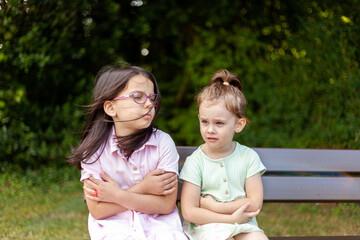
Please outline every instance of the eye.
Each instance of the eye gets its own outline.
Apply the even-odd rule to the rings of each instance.
[[[144,100],[145,96],[146,95],[142,92],[138,91],[139,92],[134,92],[133,95],[132,95],[135,101],[142,102]]]
[[[206,120],[201,120],[200,122],[203,124],[207,124],[209,122]]]
[[[152,102],[155,102],[157,98],[157,95],[155,94],[151,94],[149,97]]]
[[[222,126],[225,124],[222,122],[216,122],[217,125]]]

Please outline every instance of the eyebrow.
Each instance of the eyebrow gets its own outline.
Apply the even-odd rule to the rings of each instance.
[[[135,90],[133,91],[132,91],[128,93],[129,95],[134,93],[137,92],[142,92],[148,95],[155,94],[155,93],[153,90],[152,92],[148,94],[147,92],[140,90]]]
[[[224,117],[223,119],[219,118],[214,118],[216,119],[212,119],[212,121],[217,121],[226,122],[227,121]],[[200,116],[199,119],[202,120],[207,120],[210,118]]]

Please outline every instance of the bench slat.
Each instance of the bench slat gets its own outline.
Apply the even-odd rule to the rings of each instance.
[[[356,173],[360,173],[360,150],[345,150],[323,149],[296,149],[264,148],[253,148],[259,155],[268,172],[276,171],[277,172],[283,171],[284,172],[313,172]],[[180,157],[179,161],[180,165],[184,163],[186,157],[190,155],[198,147],[192,147],[180,146],[177,147]]]
[[[324,177],[319,178],[315,177],[271,177],[264,176],[262,179],[264,187],[264,202],[360,202],[360,178]],[[180,201],[182,182],[179,182],[179,186],[177,199]]]
[[[269,171],[293,171],[316,172],[337,172],[360,173],[360,150],[345,150],[323,149],[280,149],[258,148],[253,148],[259,155],[263,163]]]
[[[264,176],[262,177],[264,188],[264,201],[267,202],[341,202],[360,202],[360,177],[275,177],[271,176],[271,177]]]

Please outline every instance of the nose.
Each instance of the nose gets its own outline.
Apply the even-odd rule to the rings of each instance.
[[[214,133],[215,131],[214,127],[211,123],[210,125],[209,123],[207,131],[209,133]]]
[[[153,107],[154,103],[151,101],[149,97],[148,96],[144,104],[145,109],[146,108]]]

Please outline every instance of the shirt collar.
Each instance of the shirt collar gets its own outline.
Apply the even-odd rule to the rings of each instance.
[[[119,147],[118,145],[118,141],[115,132],[115,127],[113,126],[111,131],[110,133],[109,140],[108,140],[111,153],[113,153],[117,151],[119,153],[121,152]],[[138,149],[133,152],[137,152],[142,150],[146,147],[144,146],[156,146],[157,144],[155,134],[152,134],[149,140],[142,146]]]

